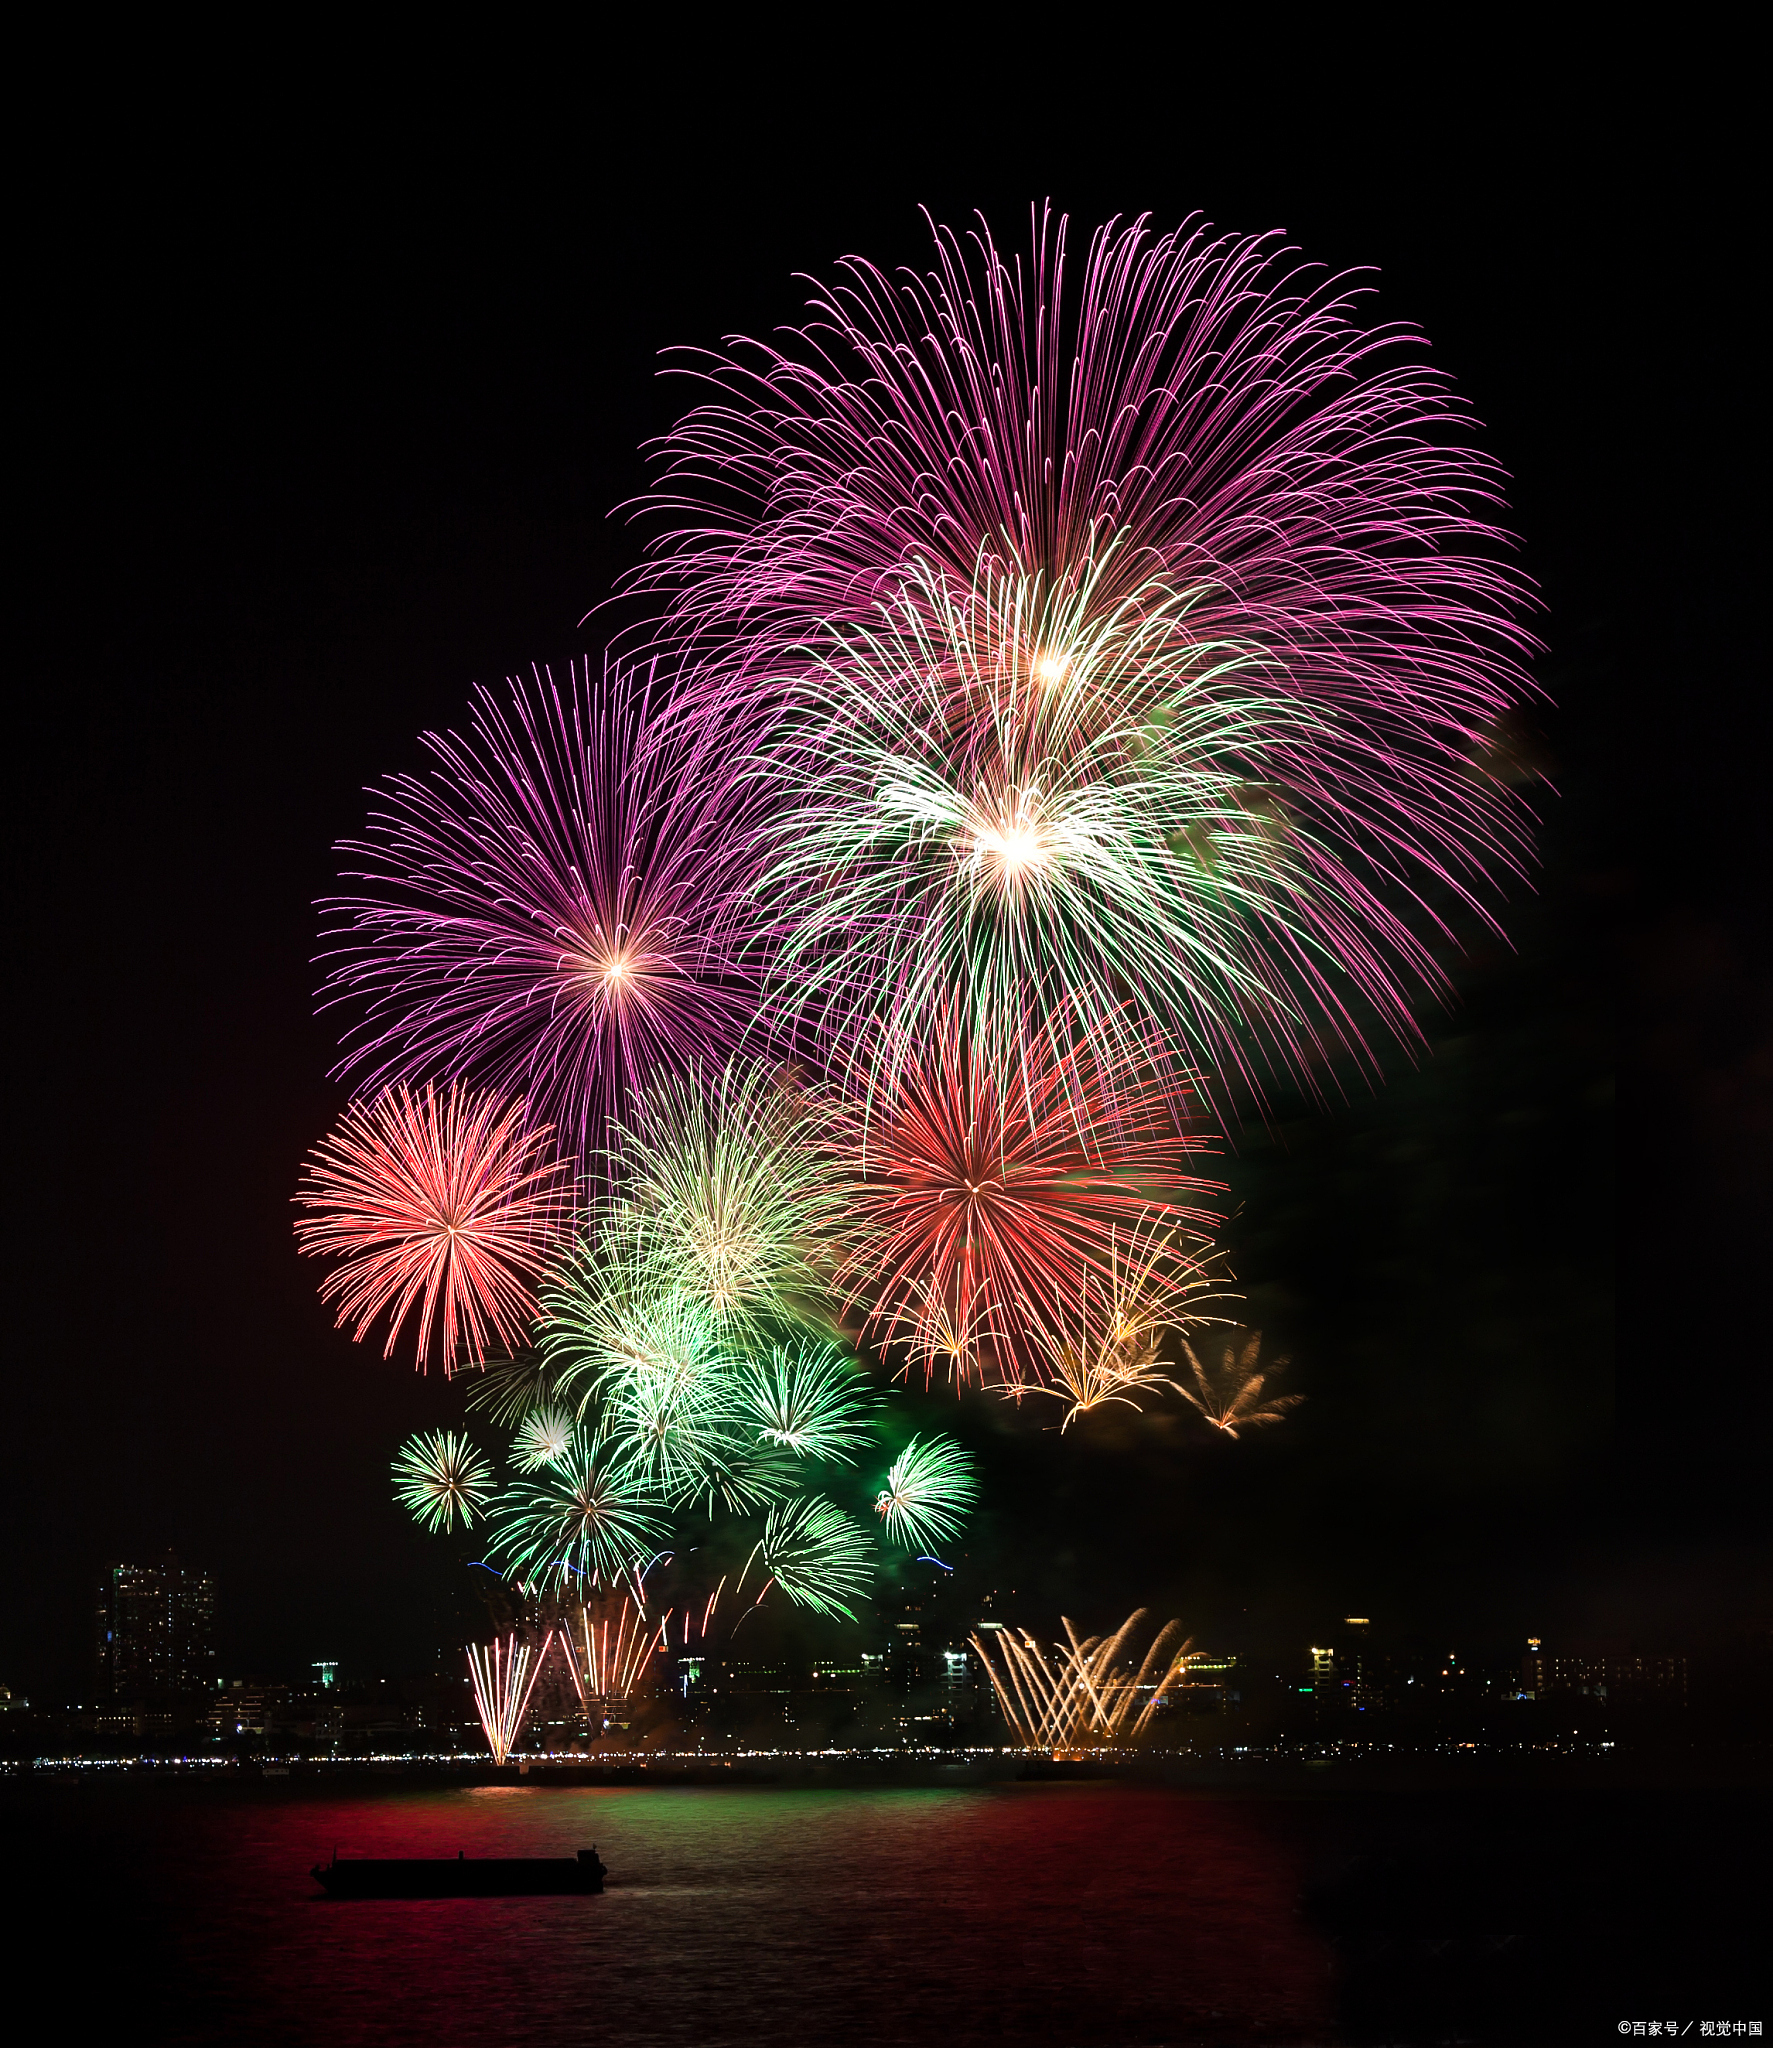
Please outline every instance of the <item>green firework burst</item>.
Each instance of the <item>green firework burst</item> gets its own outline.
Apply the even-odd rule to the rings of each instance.
[[[655,1281],[698,1295],[722,1330],[752,1330],[819,1292],[839,1196],[826,1154],[818,1142],[819,1112],[783,1071],[733,1062],[710,1082],[699,1073],[660,1083],[637,1101],[620,1134],[626,1181],[618,1225],[632,1233],[639,1260]]]
[[[771,1508],[759,1549],[765,1566],[791,1602],[821,1613],[856,1618],[848,1601],[863,1597],[873,1570],[872,1550],[865,1532],[849,1517],[820,1496],[804,1495]]]
[[[434,1530],[450,1530],[458,1514],[464,1527],[472,1528],[475,1514],[484,1514],[496,1491],[492,1466],[464,1434],[436,1429],[411,1436],[402,1447],[392,1464],[397,1498],[424,1525]]]
[[[874,1504],[890,1539],[910,1550],[956,1536],[978,1492],[968,1453],[951,1439],[935,1437],[926,1440],[913,1436],[892,1465]]]
[[[628,1476],[597,1463],[591,1448],[577,1439],[539,1479],[512,1483],[494,1510],[489,1554],[501,1561],[508,1576],[532,1584],[557,1587],[592,1579],[613,1583],[637,1567],[668,1533],[660,1501]]]
[[[867,1384],[852,1358],[828,1339],[802,1338],[771,1346],[767,1353],[745,1359],[737,1374],[739,1398],[747,1418],[764,1442],[799,1456],[853,1463],[857,1452],[870,1441],[873,1400]]]

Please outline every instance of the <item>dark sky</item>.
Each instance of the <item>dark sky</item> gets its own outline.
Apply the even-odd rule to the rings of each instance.
[[[1544,595],[1541,742],[1561,795],[1547,800],[1542,887],[1509,910],[1510,937],[1457,965],[1461,1006],[1432,1023],[1433,1058],[1332,1114],[1285,1113],[1231,1160],[1238,1272],[1307,1404],[1270,1438],[1223,1445],[1174,1423],[1043,1435],[970,1418],[991,1478],[974,1564],[1097,1622],[1135,1598],[1175,1602],[1204,1631],[1305,1629],[1315,1615],[1369,1610],[1430,1633],[1601,1630],[1678,1643],[1768,1609],[1766,1345],[1758,1313],[1766,1162],[1763,752],[1736,694],[1748,680],[1745,403],[1754,351],[1725,123],[1674,142],[1607,82],[1573,72],[1541,86],[1292,82],[1214,115],[1209,92],[1047,121],[1013,98],[986,121],[927,100],[765,125],[712,91],[674,108],[666,72],[609,78],[573,116],[468,120],[459,107],[119,120],[42,154],[14,201],[23,218],[24,671],[14,681],[12,1074],[24,1155],[13,1184],[12,1380],[0,1494],[15,1522],[0,1602],[0,1681],[69,1698],[83,1687],[87,1578],[96,1559],[176,1547],[221,1575],[227,1668],[286,1672],[324,1655],[395,1671],[429,1663],[450,1570],[388,1500],[387,1459],[408,1429],[456,1413],[456,1396],[334,1333],[291,1242],[289,1198],[301,1156],[339,1108],[330,1032],[312,1016],[314,912],[372,780],[418,762],[415,734],[460,719],[469,684],[596,644],[579,625],[637,545],[612,511],[643,479],[635,447],[683,402],[655,373],[658,350],[794,319],[804,272],[853,249],[886,264],[923,258],[919,201],[950,221],[982,207],[1007,243],[1046,194],[1084,230],[1114,211],[1287,232],[1309,257],[1379,269],[1377,314],[1420,322],[1514,479],[1515,522]],[[1615,1254],[1625,1275],[1615,1378]]]

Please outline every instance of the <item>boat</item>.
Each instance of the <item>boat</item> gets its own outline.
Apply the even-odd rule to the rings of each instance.
[[[594,1846],[571,1857],[547,1858],[399,1858],[340,1858],[336,1851],[330,1864],[316,1865],[310,1873],[331,1898],[413,1898],[543,1896],[602,1893],[607,1872]]]

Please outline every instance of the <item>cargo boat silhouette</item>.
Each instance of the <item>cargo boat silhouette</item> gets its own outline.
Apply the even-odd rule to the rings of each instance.
[[[404,1858],[340,1858],[336,1851],[330,1864],[314,1866],[311,1874],[331,1898],[411,1898],[545,1896],[602,1893],[607,1872],[594,1846],[571,1857],[547,1858]]]

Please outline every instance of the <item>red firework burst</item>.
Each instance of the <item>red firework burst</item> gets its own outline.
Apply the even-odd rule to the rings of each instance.
[[[440,1333],[443,1371],[454,1373],[459,1347],[468,1363],[483,1363],[489,1332],[511,1349],[537,1311],[532,1288],[561,1234],[570,1198],[570,1171],[549,1149],[550,1128],[524,1129],[524,1105],[453,1086],[445,1097],[397,1086],[347,1110],[338,1128],[312,1154],[296,1201],[310,1213],[295,1224],[301,1252],[309,1255],[348,1255],[321,1287],[322,1300],[339,1300],[338,1324],[354,1319],[358,1342],[384,1307],[392,1310],[384,1356],[390,1355],[410,1309],[419,1302],[417,1363],[426,1369],[434,1331]]]
[[[855,1111],[847,1148],[854,1176],[848,1243],[837,1281],[849,1305],[866,1305],[868,1326],[886,1343],[906,1344],[930,1377],[941,1362],[958,1381],[991,1371],[1012,1387],[1038,1372],[1034,1335],[1054,1327],[1085,1273],[1107,1275],[1134,1230],[1174,1229],[1179,1279],[1218,1217],[1199,1203],[1223,1187],[1182,1170],[1213,1141],[1177,1127],[1173,1083],[1106,1069],[1100,1060],[1061,1061],[1041,1042],[1029,1043],[1019,1077],[1001,1087],[958,1029],[940,1030],[926,1050],[890,1068],[871,1104]]]

